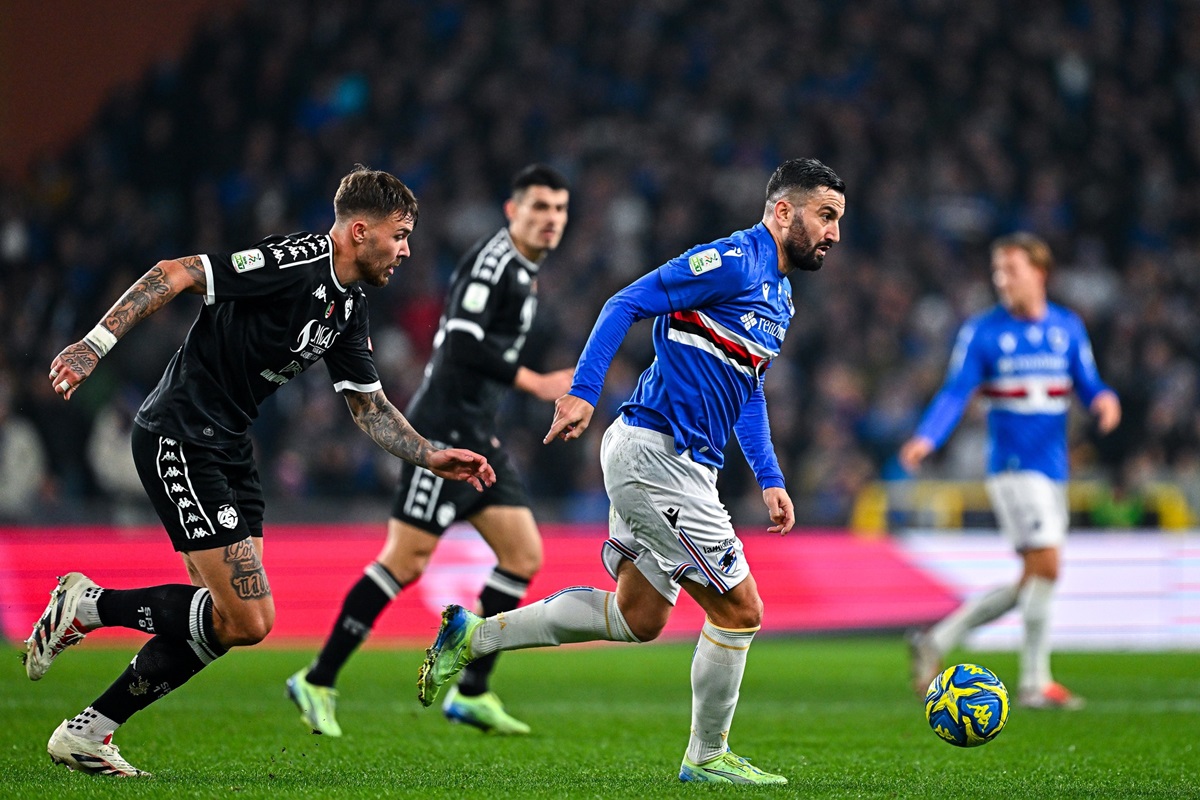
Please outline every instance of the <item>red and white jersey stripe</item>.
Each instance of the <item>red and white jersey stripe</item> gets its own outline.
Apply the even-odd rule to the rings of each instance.
[[[1072,381],[1067,375],[1022,375],[996,378],[985,382],[981,385],[981,395],[991,410],[1002,410],[1020,414],[1059,414],[1068,412],[1072,390]]]
[[[760,377],[779,352],[769,350],[756,341],[722,325],[709,316],[698,310],[676,311],[670,315],[668,338],[672,341],[696,347],[723,360],[733,368],[750,376]]]

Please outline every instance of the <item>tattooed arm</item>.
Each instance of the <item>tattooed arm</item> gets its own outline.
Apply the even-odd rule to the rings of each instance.
[[[67,347],[55,357],[51,366],[49,376],[56,392],[69,399],[82,382],[88,378],[102,357],[123,336],[138,323],[155,312],[181,292],[204,293],[207,287],[205,271],[200,256],[189,256],[180,259],[161,261],[134,283],[109,310],[96,327],[83,339]]]
[[[452,449],[438,450],[418,433],[407,420],[387,399],[381,389],[368,393],[346,390],[344,394],[351,413],[357,425],[386,451],[444,478],[469,481],[478,490],[495,483],[494,471],[483,456],[464,449]]]

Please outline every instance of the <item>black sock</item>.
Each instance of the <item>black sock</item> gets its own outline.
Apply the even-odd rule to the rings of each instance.
[[[496,567],[488,579],[480,595],[480,600],[483,616],[487,617],[516,608],[527,591],[531,578],[525,578]],[[465,696],[475,696],[485,693],[488,689],[488,681],[500,652],[496,652],[482,657],[472,662],[463,669],[458,685],[459,691]]]
[[[385,567],[377,562],[373,562],[364,570],[364,574],[347,594],[338,618],[323,648],[306,676],[307,681],[316,685],[332,687],[342,666],[369,634],[378,617],[403,587]]]
[[[218,652],[194,642],[158,634],[150,639],[134,658],[121,676],[98,698],[91,704],[94,710],[118,723],[124,723],[135,713],[145,708],[180,686],[223,653],[223,648]]]
[[[150,634],[163,635],[183,640],[198,639],[197,629],[201,608],[206,603],[211,608],[211,597],[207,589],[189,585],[174,584],[127,590],[104,589],[96,603],[101,622],[107,626],[120,626]]]

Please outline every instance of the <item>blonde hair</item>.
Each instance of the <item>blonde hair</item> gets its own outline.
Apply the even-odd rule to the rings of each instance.
[[[999,237],[994,240],[990,248],[993,254],[1001,250],[1018,249],[1026,254],[1030,263],[1049,275],[1054,265],[1054,258],[1049,246],[1042,238],[1027,232],[1019,232]]]

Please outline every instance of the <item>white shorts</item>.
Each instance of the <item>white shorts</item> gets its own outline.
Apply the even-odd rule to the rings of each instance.
[[[687,578],[725,594],[751,574],[743,554],[743,544],[734,532],[728,512],[719,499],[716,487],[717,469],[694,462],[688,454],[676,454],[672,437],[651,430],[632,426],[618,418],[605,432],[600,453],[605,485],[610,501],[610,538],[601,551],[605,567],[615,580],[621,559],[629,559],[664,598],[674,605],[679,595],[681,579]]]
[[[993,474],[987,478],[985,485],[1002,533],[1018,552],[1045,547],[1061,547],[1065,541],[1068,525],[1068,510],[1065,484],[1053,480],[1041,473],[1032,471],[1016,471]]]

